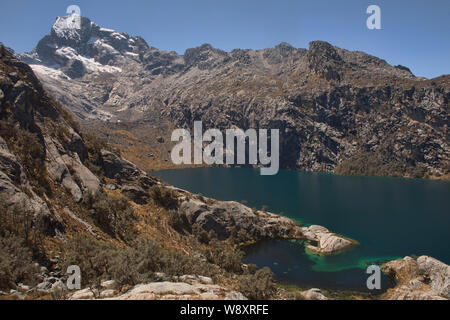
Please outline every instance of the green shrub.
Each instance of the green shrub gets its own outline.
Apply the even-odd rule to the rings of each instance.
[[[68,266],[75,265],[80,267],[82,275],[82,286],[98,287],[107,274],[108,275],[111,267],[111,263],[119,253],[117,250],[93,238],[82,236],[77,236],[69,242],[66,248],[66,255],[63,263],[63,270],[67,270]]]
[[[156,203],[168,209],[173,209],[178,207],[178,199],[174,191],[167,188],[160,186],[156,185],[150,188],[150,194]]]
[[[40,196],[46,193],[51,196],[51,189],[45,164],[45,154],[43,144],[38,137],[38,135],[18,127],[10,120],[2,120],[0,123],[0,134],[5,140],[11,152],[15,154],[21,161],[24,167],[26,173],[34,189]]]
[[[258,269],[257,265],[253,264],[249,264],[246,269],[246,273],[250,275],[254,275],[258,270]]]
[[[295,301],[306,300],[303,294],[299,291],[291,291],[287,292],[287,299],[293,301]]]
[[[177,211],[170,211],[169,213],[168,222],[171,227],[178,232],[182,234],[189,233],[193,232],[192,231],[192,227],[189,222],[186,216],[183,212]]]
[[[244,257],[244,252],[236,248],[231,248],[226,244],[216,241],[211,244],[209,249],[206,253],[206,257],[209,262],[217,265],[226,271],[232,273],[241,274],[243,271],[243,266],[242,261]]]
[[[135,247],[137,263],[136,262],[138,274],[147,274],[152,273],[146,277],[151,279],[153,272],[163,272],[168,275],[177,276],[183,275],[189,273],[191,270],[191,264],[187,255],[176,252],[169,251],[162,248],[160,245],[153,241],[149,240],[143,240]]]
[[[63,270],[72,265],[78,265],[82,273],[82,283],[84,287],[88,286],[93,288],[97,288],[102,280],[111,279],[116,281],[121,286],[138,284],[153,281],[155,272],[162,272],[169,276],[178,276],[189,274],[209,275],[214,269],[198,259],[190,257],[183,253],[175,252],[164,249],[156,242],[149,240],[142,240],[133,247],[126,249],[115,248],[92,238],[81,237],[77,237],[68,244],[66,250],[67,254],[63,264]]]
[[[269,268],[263,268],[250,275],[244,275],[240,277],[239,290],[242,293],[248,298],[252,300],[266,300],[272,297],[276,290],[273,279],[273,274]]]
[[[43,222],[40,216],[35,217],[30,213],[23,209],[22,205],[15,205],[8,207],[5,205],[6,201],[4,197],[0,197],[0,236],[5,237],[12,235],[21,239],[26,246],[33,250],[37,250],[42,242],[43,234]]]
[[[204,229],[198,224],[194,224],[192,227],[192,233],[200,243],[205,244],[210,244],[212,240],[213,241],[214,241],[218,240],[218,236],[216,232],[214,230],[210,230],[209,232]]]
[[[102,149],[108,150],[108,146],[106,141],[96,136],[91,135],[87,134],[83,134],[82,138],[83,138],[87,153],[87,158],[84,163],[92,172],[98,176],[102,176],[104,174],[102,169],[103,165],[103,161],[101,153]]]
[[[234,241],[236,244],[240,244],[245,243],[252,240],[252,237],[245,231],[241,229],[241,230],[238,231],[236,237],[235,236]]]
[[[97,226],[110,235],[121,239],[126,242],[130,242],[136,238],[137,234],[135,227],[135,223],[137,219],[137,216],[130,204],[126,199],[120,198],[120,199],[107,196],[105,193],[98,193],[94,195],[87,194],[85,197],[84,204],[90,211]]]
[[[133,286],[142,282],[148,281],[151,277],[151,274],[144,273],[140,274],[138,271],[138,268],[136,264],[138,260],[137,255],[138,257],[137,251],[129,249],[130,250],[123,250],[121,251],[111,259],[111,265],[107,276],[108,278],[116,281],[119,286],[124,286],[129,285]]]
[[[21,238],[11,235],[2,235],[0,238],[0,289],[8,289],[15,288],[15,285],[19,283],[24,283],[29,285],[33,285],[37,283],[37,279],[36,275],[38,271],[32,260],[32,253]]]

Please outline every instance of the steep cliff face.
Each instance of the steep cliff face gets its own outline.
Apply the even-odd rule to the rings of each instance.
[[[30,67],[22,62],[12,57],[11,53],[2,50],[0,60],[0,89],[1,117],[0,158],[1,169],[0,191],[2,198],[2,205],[20,207],[22,216],[27,216],[37,221],[45,221],[45,232],[55,235],[57,229],[62,227],[59,223],[59,217],[57,213],[51,211],[43,196],[49,189],[48,173],[46,167],[48,163],[46,148],[46,139],[51,140],[50,134],[59,128],[67,130],[68,126],[61,114],[67,114],[62,110],[57,108],[56,103],[46,94]],[[47,120],[53,122],[55,126],[50,127],[46,124]],[[75,185],[72,179],[69,180]]]
[[[322,43],[312,43],[309,51],[305,54],[294,49],[288,57],[279,58],[284,62],[273,67],[271,72],[264,72],[254,66],[232,66],[224,76],[218,72],[190,71],[176,79],[161,93],[168,106],[167,116],[180,127],[190,127],[194,120],[202,119],[207,127],[224,129],[236,125],[242,128],[279,128],[281,133],[281,165],[285,168],[296,168],[318,171],[337,171],[341,173],[372,174],[407,176],[442,175],[448,173],[449,164],[448,125],[449,77],[444,77],[430,81],[417,80],[408,72],[389,66],[384,62],[360,53],[350,53]],[[367,157],[374,159],[370,164],[360,160]],[[152,95],[158,95],[158,89],[154,89]]]
[[[114,133],[125,130],[135,135],[140,149],[150,150],[141,162],[149,169],[155,166],[154,157],[161,158],[170,167],[168,152],[159,152],[161,146],[155,141],[157,136],[165,138],[164,150],[170,150],[170,130],[174,128],[192,128],[194,120],[203,120],[205,128],[264,128],[281,129],[281,167],[320,171],[333,171],[338,173],[424,177],[438,177],[449,175],[450,155],[448,130],[449,114],[450,76],[444,76],[431,80],[415,77],[407,67],[389,65],[386,61],[362,52],[351,52],[321,41],[311,42],[309,49],[297,49],[285,43],[266,50],[235,50],[226,53],[207,44],[186,51],[184,55],[152,49],[140,38],[101,28],[83,17],[81,30],[69,35],[60,26],[65,18],[59,18],[53,27],[51,34],[42,40],[33,53],[19,55],[23,60],[30,62],[47,89],[82,119],[106,122],[111,135],[117,144],[126,144],[126,139]]]

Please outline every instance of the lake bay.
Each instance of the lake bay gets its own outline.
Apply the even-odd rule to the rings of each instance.
[[[360,245],[340,254],[324,257],[317,256],[306,253],[302,241],[277,240],[265,241],[244,249],[247,253],[244,263],[254,263],[261,267],[270,266],[278,281],[305,287],[316,287],[333,289],[364,290],[366,285],[365,267],[372,264],[380,264],[385,261],[409,255],[428,255],[450,264],[450,182],[376,177],[340,176],[330,174],[283,170],[277,176],[261,176],[258,169],[224,168],[191,169],[150,172],[171,184],[194,193],[199,193],[220,200],[247,201],[247,206],[259,208],[266,204],[271,212],[284,215],[307,225],[315,224],[324,226],[334,232],[358,241]]]

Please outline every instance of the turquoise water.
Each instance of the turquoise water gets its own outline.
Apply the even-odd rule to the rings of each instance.
[[[390,178],[335,176],[337,175],[291,171],[282,171],[276,176],[260,176],[258,169],[218,168],[193,169],[151,172],[169,183],[181,188],[221,200],[248,201],[248,206],[260,208],[264,205],[268,205],[271,212],[280,213],[304,224],[316,224],[324,226],[335,232],[357,240],[360,245],[343,253],[333,256],[321,257],[305,253],[303,244],[286,241],[266,241],[246,249],[247,255],[245,262],[271,267],[279,281],[297,284],[305,287],[318,286],[333,288],[360,289],[365,287],[365,268],[372,264],[380,264],[384,261],[408,255],[429,255],[450,264],[450,182]]]

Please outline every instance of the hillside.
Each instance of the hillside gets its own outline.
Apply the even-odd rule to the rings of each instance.
[[[406,66],[390,66],[386,61],[362,52],[352,52],[321,41],[312,42],[308,49],[298,49],[284,43],[270,49],[221,51],[207,44],[188,50],[182,55],[153,48],[141,38],[103,28],[86,18],[82,18],[82,28],[74,33],[64,27],[66,18],[58,18],[48,35],[41,40],[33,52],[19,55],[22,60],[30,64],[46,89],[71,110],[81,121],[83,128],[98,128],[97,132],[146,170],[172,167],[170,160],[170,134],[175,127],[192,129],[194,120],[202,120],[205,128],[275,128],[281,130],[280,163],[282,168],[332,172],[346,174],[436,178],[447,179],[450,167],[450,155],[448,125],[449,119],[450,76],[446,75],[431,80],[415,77]]]
[[[303,238],[304,229],[289,219],[231,202],[221,202],[171,187],[150,176],[122,157],[101,139],[82,133],[70,114],[45,91],[29,66],[18,60],[6,48],[0,47],[0,288],[11,293],[0,291],[0,298],[26,299],[103,298],[123,295],[122,299],[135,299],[146,292],[146,299],[188,298],[193,299],[217,299],[272,298],[278,295],[270,270],[242,265],[243,252],[238,248],[241,244],[268,238]],[[318,244],[316,250],[329,253],[342,249],[353,244],[322,229],[320,233],[308,232],[307,238],[317,242],[323,236],[333,239],[324,246]],[[82,271],[82,287],[88,290],[68,294],[65,284],[69,265],[78,265]],[[162,286],[180,297],[169,296],[156,289]]]

